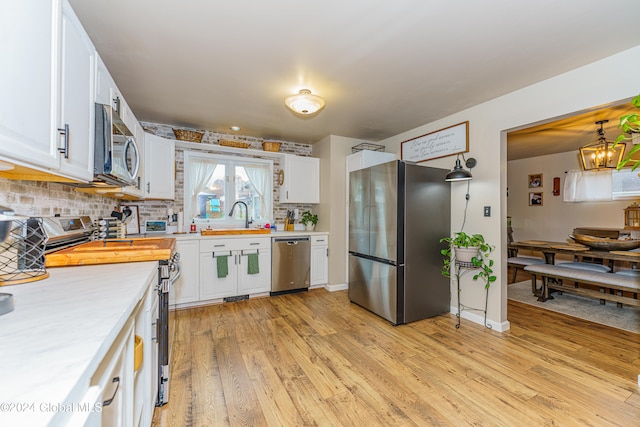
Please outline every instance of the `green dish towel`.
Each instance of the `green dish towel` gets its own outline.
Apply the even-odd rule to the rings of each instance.
[[[222,256],[216,256],[217,272],[218,279],[219,278],[223,278],[227,277],[228,273],[228,257],[229,256],[226,255]]]
[[[249,254],[247,255],[248,263],[248,268],[247,273],[250,274],[258,274],[259,272],[259,254],[257,253],[252,253],[254,254]]]

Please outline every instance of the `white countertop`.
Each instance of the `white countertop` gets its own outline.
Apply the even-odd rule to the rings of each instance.
[[[57,414],[51,407],[64,402],[74,391],[76,387],[87,387],[92,375],[145,292],[147,285],[157,271],[157,262],[138,262],[134,263],[56,268],[47,269],[51,277],[39,281],[17,285],[0,287],[0,292],[13,294],[15,310],[0,317],[0,425],[47,425]]]

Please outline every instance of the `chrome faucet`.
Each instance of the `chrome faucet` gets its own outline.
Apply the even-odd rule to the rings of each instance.
[[[231,210],[228,215],[232,217],[236,205],[240,204],[244,205],[245,209],[245,228],[249,228],[249,222],[250,224],[249,218],[248,207],[246,203],[242,201],[236,201],[232,206]]]

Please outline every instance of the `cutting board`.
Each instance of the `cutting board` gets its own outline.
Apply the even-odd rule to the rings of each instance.
[[[102,264],[166,260],[170,259],[175,247],[175,238],[142,238],[138,239],[95,241],[82,244],[45,255],[45,267],[55,267]]]

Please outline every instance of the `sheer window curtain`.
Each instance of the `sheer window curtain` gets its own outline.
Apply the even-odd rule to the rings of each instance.
[[[572,170],[567,172],[564,184],[564,189],[563,202],[607,201],[612,201],[612,170],[598,171],[590,171]]]
[[[262,218],[269,218],[269,213],[266,201],[265,194],[268,190],[269,169],[269,165],[254,164],[252,165],[244,165],[247,176],[250,182],[254,187],[257,193],[259,194],[261,203],[260,208],[260,213]]]
[[[191,200],[191,205],[190,218],[194,218],[198,213],[198,201],[197,197],[199,193],[203,191],[211,178],[217,165],[217,162],[210,160],[194,160],[190,162],[189,169],[189,179],[192,191]]]

